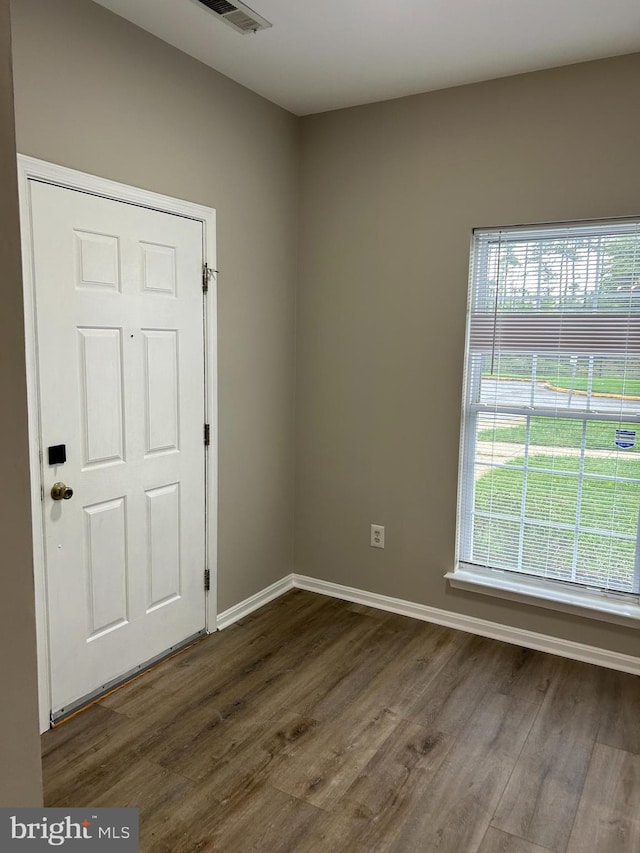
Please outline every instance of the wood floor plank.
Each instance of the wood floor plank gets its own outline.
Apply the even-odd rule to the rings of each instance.
[[[419,628],[407,641],[400,652],[391,656],[371,679],[368,684],[363,684],[363,691],[381,707],[386,707],[400,716],[410,718],[417,703],[423,696],[429,685],[443,670],[451,665],[455,655],[468,643],[468,636],[437,625],[418,623]],[[306,712],[316,717],[322,717],[323,705],[310,702],[305,707]]]
[[[477,853],[548,853],[548,849],[544,848],[512,835],[503,832],[490,826]]]
[[[385,619],[387,615],[387,611],[376,609],[368,606],[355,603],[348,605],[348,607],[352,611],[366,615],[379,619]]]
[[[640,698],[640,677],[626,673],[609,670],[604,672],[603,704],[604,708],[602,721],[597,736],[597,742],[616,748],[631,752],[640,755],[640,724],[639,720]]]
[[[205,678],[200,671],[189,689],[169,701],[170,689],[161,689],[166,701],[146,699],[146,714],[135,713],[128,727],[121,728],[109,738],[101,741],[91,753],[86,755],[81,767],[65,767],[58,778],[58,787],[74,786],[79,771],[91,789],[101,784],[107,767],[117,770],[143,758],[156,760],[169,769],[180,771],[189,764],[189,756],[207,755],[215,761],[218,755],[215,748],[227,750],[234,739],[229,733],[230,724],[239,719],[249,719],[249,726],[269,721],[282,700],[278,683],[290,676],[296,665],[303,672],[307,656],[315,659],[318,649],[338,643],[342,648],[345,637],[365,637],[377,628],[375,621],[340,608],[339,615],[321,616],[316,624],[313,617],[304,620],[304,626],[296,621],[292,626],[292,633],[280,639],[279,647],[266,650],[254,649],[253,656],[245,666],[236,667],[230,672],[224,667],[221,678],[215,669]],[[167,680],[176,683],[175,670]],[[171,766],[176,758],[181,760],[176,767]],[[271,706],[266,693],[272,696]]]
[[[604,679],[601,668],[562,659],[555,679],[540,709],[537,719],[492,821],[494,827],[560,853],[564,853],[582,789],[596,736],[600,725]]]
[[[141,809],[143,853],[218,850],[294,851],[298,853],[412,852],[439,853],[564,853],[574,816],[571,853],[638,853],[637,819],[640,803],[638,679],[628,676],[297,590],[181,654],[42,737],[46,805],[137,805]],[[593,837],[601,847],[588,846]]]
[[[437,850],[441,853],[458,853],[477,850],[489,825],[496,806],[512,771],[538,711],[539,706],[493,692],[477,706],[467,726],[463,729],[431,783],[415,801],[397,836],[388,835],[380,843],[379,850]]]
[[[454,739],[443,735],[431,735],[421,726],[402,720],[329,813],[323,813],[312,826],[297,853],[312,853],[317,850],[376,850],[387,840],[396,837],[415,805],[429,789],[432,780],[451,748]]]
[[[174,756],[184,756],[186,749],[197,755],[201,749],[215,750],[215,745],[228,740],[229,724],[240,718],[251,716],[260,721],[268,720],[281,704],[281,690],[296,669],[303,671],[308,660],[316,660],[323,649],[343,644],[343,637],[366,637],[376,629],[376,622],[343,610],[336,614],[320,611],[290,624],[289,632],[279,637],[277,641],[254,649],[251,656],[241,656],[239,660],[200,669],[187,690],[179,677],[171,677],[172,687],[158,686],[152,700],[146,695],[141,702],[140,709],[147,708],[147,714],[135,713],[135,723],[142,725],[145,735],[136,734],[136,754],[149,757],[170,768]],[[181,690],[175,690],[175,683],[180,684]]]
[[[558,674],[563,660],[555,656],[529,649],[521,648],[513,660],[512,667],[499,687],[498,691],[525,701],[541,705],[553,680]]]
[[[104,738],[108,738],[117,728],[126,726],[126,720],[121,716],[100,704],[96,704],[84,710],[75,717],[69,719],[59,724],[45,733],[41,740],[41,752],[43,760],[48,766],[53,767],[58,760],[62,763],[68,763],[70,759],[82,754],[85,750],[92,749]]]
[[[281,649],[291,644],[291,637],[315,636],[314,631],[318,625],[332,625],[331,614],[341,612],[334,600],[316,596],[306,599],[291,593],[285,597],[291,602],[290,609],[284,607],[280,598],[263,609],[270,611],[261,618],[250,619],[243,628],[237,624],[222,632],[214,633],[190,649],[128,683],[102,701],[104,706],[133,717],[147,714],[149,704],[161,703],[165,705],[184,702],[184,688],[188,684],[192,691],[195,685],[205,686],[214,683],[221,683],[236,678],[238,674],[263,666],[278,655]]]
[[[169,770],[158,766],[158,771],[187,781],[191,787],[188,799],[172,809],[178,819],[182,814],[187,818],[196,808],[205,812],[209,804],[225,802],[232,799],[250,799],[256,789],[261,788],[268,779],[273,765],[287,744],[304,738],[308,730],[318,723],[301,719],[291,712],[284,710],[267,724],[256,723],[254,728],[246,733],[246,737],[225,755],[218,757],[203,753],[203,763],[207,772],[194,773],[190,775],[201,777],[196,782],[177,772],[175,766]],[[107,787],[111,781],[115,785],[113,792],[127,793],[131,787],[127,781],[129,767],[152,763],[144,759],[137,759],[133,764],[112,759],[106,766],[102,764],[86,766],[68,780],[64,779],[54,786],[74,796],[80,791],[81,795],[91,801],[99,797],[107,790],[106,797],[112,789]],[[103,768],[108,771],[108,776],[102,776]]]
[[[134,807],[139,809],[140,833],[141,850],[145,850],[155,829],[163,826],[167,815],[175,811],[181,803],[187,802],[194,796],[195,784],[148,761],[141,760],[124,769],[117,779],[112,778],[99,788],[89,785],[80,785],[75,789],[68,788],[65,799],[50,801],[48,805],[62,807]]]
[[[358,704],[338,715],[332,724],[321,724],[301,746],[294,744],[282,751],[280,760],[273,769],[270,777],[273,785],[284,792],[322,808],[330,809],[350,786],[397,725],[399,717],[393,712],[376,704]]]
[[[185,801],[184,807],[167,815],[164,824],[153,827],[146,837],[145,853],[191,853],[195,851],[226,851],[230,853],[245,853],[253,850],[268,853],[290,853],[299,849],[302,840],[317,817],[317,810],[312,806],[276,790],[266,783],[262,783],[253,790],[250,798],[232,798],[222,803],[197,797]]]
[[[640,756],[597,743],[594,749],[568,848],[566,853],[637,853],[640,849]]]
[[[97,741],[95,746],[84,751],[77,757],[72,757],[65,763],[51,764],[45,760],[43,764],[43,778],[45,794],[45,805],[49,807],[65,806],[72,807],[91,804],[118,779],[122,778],[132,764],[140,760],[142,756],[134,756],[128,745],[136,743],[138,732],[131,730],[128,720],[123,717],[124,724],[112,732],[109,737]]]
[[[309,657],[304,667],[297,667],[287,683],[287,706],[303,716],[323,717],[345,707],[359,691],[363,683],[372,677],[409,643],[416,626],[393,622],[386,613],[384,619],[373,620],[348,608],[347,612],[364,620],[359,627],[340,631],[335,642],[318,649],[314,655]],[[358,622],[352,622],[351,626],[358,626]]]
[[[287,795],[265,784],[249,802],[231,800],[224,804],[224,810],[212,835],[212,850],[222,850],[240,853],[249,850],[289,853],[298,849],[301,841],[307,833],[307,828],[317,819],[317,810],[308,804]]]
[[[314,678],[328,691],[349,670],[355,666],[354,647],[361,646],[365,650],[378,623],[344,610],[340,617],[333,616],[330,628],[310,637],[297,636],[296,643],[284,648],[265,666],[246,668],[208,694],[206,702],[188,717],[176,718],[171,737],[153,747],[153,755],[163,766],[172,767],[192,778],[199,779],[207,775],[205,756],[221,757],[243,741],[247,732],[257,725],[264,729],[279,713],[283,705],[295,712],[298,703],[294,700],[309,689],[309,679]],[[305,719],[308,714],[297,714]]]
[[[275,768],[289,745],[296,743],[302,744],[311,739],[316,727],[320,725],[317,721],[303,717],[282,708],[268,720],[257,720],[247,727],[221,755],[217,756],[205,749],[200,752],[199,760],[188,754],[183,761],[178,761],[170,765],[171,769],[195,781],[214,798],[222,801],[242,792],[250,792],[257,784],[273,778]]]
[[[405,657],[407,647],[415,638],[423,635],[422,626],[414,620],[406,619],[402,617],[395,617],[379,621],[377,630],[356,647],[345,651],[344,665],[340,667],[339,677],[328,691],[324,687],[324,680],[319,680],[323,687],[319,698],[313,689],[304,689],[305,698],[301,707],[304,713],[318,720],[327,720],[340,713],[353,704],[379,675],[384,672],[383,681],[387,680],[387,665]],[[335,661],[330,665],[335,669]],[[309,684],[308,676],[305,681]]]
[[[438,673],[434,679],[423,682],[419,694],[405,712],[407,718],[430,729],[455,734],[466,724],[485,695],[498,689],[512,669],[521,652],[520,648],[481,637],[467,635],[458,651]]]

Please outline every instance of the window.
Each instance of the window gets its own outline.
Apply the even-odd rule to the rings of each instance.
[[[480,231],[474,232],[467,335],[461,472],[459,495],[458,572],[513,579],[534,576],[542,586],[558,589],[561,583],[630,596],[640,594],[640,221],[611,222]]]

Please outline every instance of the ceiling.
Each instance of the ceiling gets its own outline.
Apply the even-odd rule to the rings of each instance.
[[[303,115],[525,72],[640,51],[640,0],[410,0],[248,0],[249,6],[272,23],[274,27],[255,34],[240,35],[195,0],[95,0],[102,5],[297,115]]]

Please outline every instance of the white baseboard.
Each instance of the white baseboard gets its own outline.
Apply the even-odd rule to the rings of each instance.
[[[221,630],[229,626],[294,588],[293,575],[289,574],[268,587],[222,612],[218,614],[216,621],[216,629]]]
[[[640,658],[558,638],[432,607],[297,574],[290,574],[263,590],[218,615],[217,628],[223,629],[293,588],[297,588],[418,619],[473,634],[612,669],[640,675]]]
[[[341,585],[294,574],[292,583],[295,587],[438,624],[443,626],[564,657],[634,674],[640,675],[640,658],[558,638],[428,606],[402,600]]]

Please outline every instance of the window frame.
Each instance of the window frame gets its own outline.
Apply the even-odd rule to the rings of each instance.
[[[487,244],[477,243],[477,236],[482,233],[503,231],[507,234],[530,231],[534,232],[575,227],[588,229],[640,222],[639,217],[626,217],[617,219],[554,223],[476,229],[471,233],[462,397],[457,503],[455,566],[444,575],[450,586],[547,608],[636,627],[640,626],[640,591],[637,586],[640,570],[640,551],[636,552],[634,592],[619,592],[570,581],[556,580],[508,569],[486,567],[463,560],[461,554],[469,554],[473,532],[472,511],[474,503],[477,419],[482,412],[496,413],[496,406],[479,403],[480,394],[473,395],[470,383],[481,382],[481,370],[469,370],[472,359],[471,344],[471,330],[477,271]],[[508,406],[508,413],[531,416],[564,417],[583,421],[612,420],[606,413],[575,410],[550,410],[538,407]],[[640,410],[637,416],[625,416],[625,420],[640,424]],[[640,519],[638,537],[640,541]]]

